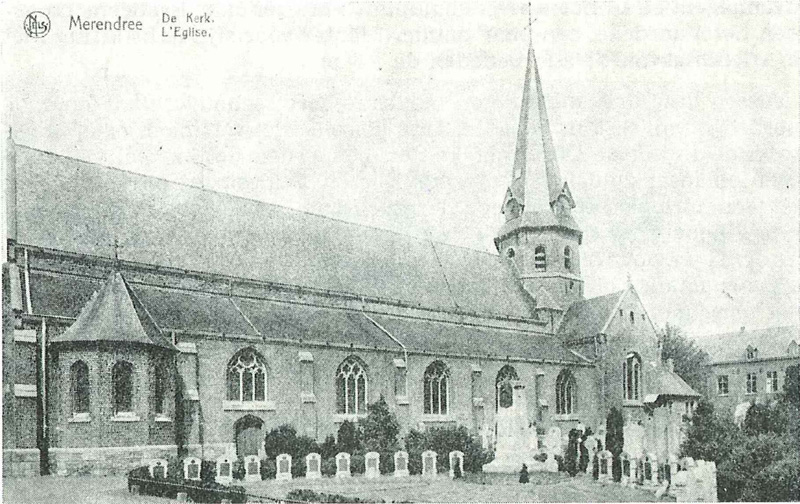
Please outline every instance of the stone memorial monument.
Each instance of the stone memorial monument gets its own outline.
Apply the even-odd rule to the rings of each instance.
[[[513,400],[511,406],[506,408],[500,407],[496,415],[496,443],[494,460],[483,466],[483,471],[491,473],[518,473],[524,463],[530,468],[539,464],[533,458],[537,451],[531,446],[536,446],[532,439],[536,437],[535,428],[530,425],[524,384],[520,381],[513,381],[512,385],[513,389]]]

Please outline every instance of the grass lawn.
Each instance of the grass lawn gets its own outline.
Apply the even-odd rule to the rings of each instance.
[[[395,478],[387,475],[373,480],[358,476],[348,479],[325,478],[318,480],[306,480],[301,478],[288,482],[265,481],[244,484],[249,493],[284,499],[288,492],[294,489],[310,489],[315,491],[365,499],[401,502],[629,502],[656,501],[652,490],[622,487],[618,484],[607,484],[599,483],[584,475],[572,478],[562,473],[531,473],[529,484],[520,484],[516,475],[481,474],[467,475],[464,479],[452,481],[445,474],[432,479],[413,476],[406,478]]]
[[[303,488],[316,491],[366,499],[406,502],[606,502],[655,501],[652,490],[622,487],[617,484],[599,483],[584,475],[572,478],[560,473],[531,473],[529,484],[518,484],[516,475],[470,474],[460,480],[452,481],[445,475],[431,479],[414,476],[403,478],[388,476],[372,479],[357,476],[347,479],[324,478],[320,480],[307,480],[299,478],[289,482],[264,481],[243,484],[249,493],[281,499],[291,490]],[[88,503],[118,503],[123,504],[146,503],[168,504],[168,499],[128,494],[126,478],[119,476],[76,476],[71,477],[45,476],[29,478],[3,478],[3,503],[48,503],[57,504]]]

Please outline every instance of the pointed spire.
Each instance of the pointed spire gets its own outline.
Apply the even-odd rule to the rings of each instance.
[[[529,33],[530,37],[519,124],[511,184],[507,193],[503,210],[505,214],[505,204],[512,196],[522,206],[537,210],[551,209],[554,204],[564,192],[552,139],[538,67],[532,41],[532,23],[529,10]],[[567,194],[567,198],[573,207],[571,195]],[[526,188],[532,192],[526,199]]]

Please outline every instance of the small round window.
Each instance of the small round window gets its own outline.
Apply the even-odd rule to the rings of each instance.
[[[506,253],[508,258],[514,258],[515,256],[515,251],[513,248],[509,248]]]

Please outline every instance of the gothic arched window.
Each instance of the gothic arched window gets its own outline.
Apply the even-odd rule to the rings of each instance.
[[[571,249],[568,246],[564,248],[564,266],[567,271],[571,271],[572,269],[572,253]]]
[[[576,386],[574,376],[570,370],[564,369],[558,374],[556,381],[556,414],[571,414],[576,411]]]
[[[442,362],[437,360],[432,363],[426,368],[423,379],[424,414],[446,415],[448,413],[449,395],[449,371],[446,365]]]
[[[362,360],[354,356],[350,356],[341,363],[337,370],[336,377],[336,390],[337,412],[341,414],[357,415],[366,414],[367,410],[366,406],[367,400],[367,379],[366,368]]]
[[[90,391],[89,368],[85,362],[78,360],[70,367],[71,385],[72,409],[73,415],[78,414],[85,414],[90,412]]]
[[[499,371],[496,377],[496,409],[501,408],[507,408],[513,406],[513,386],[512,382],[519,379],[516,371],[514,367],[510,365],[504,365]]]
[[[129,413],[133,411],[133,364],[126,361],[117,361],[112,368],[112,382],[113,410],[115,415],[123,413]]]
[[[540,245],[535,248],[534,259],[534,265],[536,271],[546,271],[546,253],[544,245]]]
[[[623,384],[624,398],[627,400],[640,400],[641,374],[641,359],[638,354],[632,352],[627,355],[623,365]]]
[[[250,348],[246,348],[235,354],[228,364],[227,371],[227,397],[228,401],[249,402],[266,402],[267,388],[267,368],[265,362],[256,351]]]
[[[166,395],[168,384],[168,368],[162,363],[155,365],[154,388],[154,412],[157,414],[165,414],[166,399]]]

